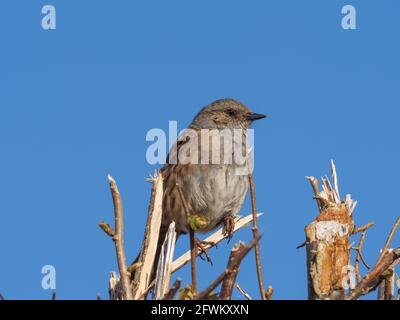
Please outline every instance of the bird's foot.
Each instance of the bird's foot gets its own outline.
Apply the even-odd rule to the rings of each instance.
[[[197,238],[194,239],[195,243],[195,244],[198,248],[200,252],[199,256],[203,261],[204,259],[203,254],[208,262],[212,265],[213,265],[210,255],[208,253],[207,248],[206,250],[205,245],[207,245],[211,244],[205,241],[202,241]]]
[[[223,220],[224,227],[223,228],[224,236],[227,236],[228,238],[228,244],[231,239],[233,235],[235,224],[235,218],[232,216],[225,216]]]

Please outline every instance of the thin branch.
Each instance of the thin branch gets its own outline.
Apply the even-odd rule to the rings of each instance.
[[[231,271],[227,274],[222,283],[221,290],[220,289],[219,299],[222,300],[229,300],[231,299],[234,286],[239,270],[240,264],[232,265],[235,261],[236,256],[240,254],[241,251],[245,248],[245,244],[241,241],[239,241],[239,243],[235,246],[232,249],[228,260],[227,269]]]
[[[197,252],[197,248],[195,245],[194,231],[190,226],[189,229],[190,246],[191,258],[191,266],[192,288],[193,292],[197,292],[197,271],[196,262]],[[183,205],[187,220],[190,215],[189,208],[187,203],[180,186],[179,184],[176,184],[177,189],[182,203]]]
[[[205,250],[206,249],[209,249],[215,246],[219,243],[225,239],[229,237],[229,235],[225,234],[223,228],[220,228],[210,236],[203,240]],[[172,268],[172,272],[174,272],[181,268],[191,261],[191,251],[187,251],[173,262]],[[237,232],[237,231],[246,226],[253,220],[253,215],[251,214],[244,217],[235,217],[234,228],[233,233]],[[199,255],[202,251],[198,250],[197,255]],[[257,216],[258,217],[262,215],[260,212]]]
[[[364,232],[365,231],[373,226],[374,226],[375,223],[373,222],[371,222],[363,226],[356,228],[353,230],[352,234],[356,234],[360,232]]]
[[[383,257],[386,253],[386,252],[389,248],[391,242],[395,234],[397,229],[400,224],[400,216],[396,221],[387,239],[379,257],[377,263],[379,263]]]
[[[209,286],[195,297],[196,300],[201,300],[207,298],[212,292],[225,278],[228,274],[232,272],[232,270],[226,269],[209,285]],[[260,238],[254,238],[248,246],[244,247],[234,260],[231,265],[233,267],[240,264],[243,259],[249,252],[258,242]]]
[[[253,175],[249,173],[248,178],[249,182],[251,199],[253,219],[253,229],[252,227],[253,235],[254,239],[258,239],[259,235],[257,223],[257,213],[256,204],[255,189]],[[260,247],[258,241],[255,244],[255,256],[256,262],[257,272],[259,287],[261,298],[263,300],[265,300],[265,291],[262,270],[260,252]]]
[[[361,235],[357,249],[357,254],[355,260],[355,271],[357,280],[357,284],[361,282],[361,279],[359,267],[359,262],[361,258],[363,260],[361,252],[363,244],[364,244],[366,234],[366,230],[364,230]]]
[[[319,190],[318,183],[318,179],[312,176],[306,176],[306,179],[309,180],[310,183],[312,187],[314,195],[315,198],[318,206],[318,209],[320,210],[322,209],[322,205],[320,200],[319,197],[320,192]]]
[[[249,294],[238,284],[240,283],[237,283],[236,286],[237,288],[243,295],[247,300],[253,300]]]
[[[108,176],[113,201],[114,205],[115,225],[115,230],[113,240],[115,244],[118,266],[120,272],[123,295],[125,300],[132,300],[133,298],[131,289],[129,276],[127,270],[125,253],[124,248],[124,241],[123,234],[124,230],[123,217],[123,210],[121,197],[116,183],[114,179],[109,175]]]
[[[355,300],[368,293],[376,289],[379,284],[381,283],[382,279],[381,275],[387,270],[396,264],[400,262],[400,248],[396,248],[390,252],[387,252],[377,263],[372,269],[363,279],[349,295],[345,300]]]

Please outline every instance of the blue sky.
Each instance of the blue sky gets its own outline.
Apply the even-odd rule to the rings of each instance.
[[[149,144],[145,139],[147,131],[153,128],[167,129],[169,120],[177,120],[180,130],[186,126],[201,107],[218,98],[230,97],[238,99],[257,112],[269,114],[269,118],[255,124],[255,183],[259,210],[265,213],[259,221],[264,236],[261,241],[262,255],[266,285],[274,286],[274,299],[305,299],[307,295],[305,249],[294,249],[304,241],[304,226],[313,220],[317,213],[310,186],[304,176],[329,174],[329,160],[335,159],[342,193],[350,193],[360,202],[354,214],[357,226],[375,220],[376,226],[367,233],[364,258],[373,264],[399,211],[398,190],[400,152],[398,146],[400,111],[399,107],[400,41],[399,2],[394,0],[374,1],[285,1],[149,1],[7,1],[0,3],[0,164],[2,180],[0,184],[0,292],[9,299],[49,299],[52,293],[41,288],[41,266],[52,264],[57,270],[57,294],[60,299],[95,299],[98,292],[106,299],[109,273],[117,268],[113,244],[97,226],[100,219],[113,223],[112,205],[106,174],[111,173],[117,181],[124,200],[126,233],[126,248],[128,260],[134,259],[140,247],[146,217],[150,186],[144,179],[157,168],[146,163],[145,153]],[[200,261],[200,288],[217,276],[224,268],[231,246],[240,239],[250,241],[252,231],[248,228],[210,252],[214,259],[214,267]],[[259,297],[252,253],[243,263],[238,281],[254,298]],[[57,12],[57,30],[44,31],[41,27],[41,7],[46,4],[55,5]],[[341,25],[341,7],[350,3],[357,8],[357,30],[342,30]],[[177,255],[188,248],[188,240],[183,238],[178,242]],[[247,198],[241,214],[249,214],[251,207]],[[177,274],[189,283],[188,268]],[[400,238],[396,236],[392,245],[398,246]]]

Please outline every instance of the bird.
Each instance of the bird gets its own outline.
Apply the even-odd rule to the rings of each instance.
[[[176,240],[180,236],[189,232],[191,225],[188,220],[187,214],[202,218],[203,223],[194,231],[198,233],[206,233],[224,224],[225,232],[231,235],[233,228],[233,220],[238,214],[243,204],[249,187],[248,174],[243,174],[248,165],[247,160],[246,137],[247,130],[253,122],[266,117],[264,114],[254,113],[242,103],[234,99],[228,98],[214,101],[200,110],[187,128],[172,147],[167,157],[165,165],[160,170],[163,180],[163,187],[162,216],[152,278],[154,279],[161,248],[171,221],[175,222]],[[238,131],[241,139],[232,139],[232,144],[225,145],[225,139],[229,138],[229,133],[233,134]],[[246,161],[241,163],[235,163],[239,152],[245,155]],[[213,139],[210,132],[223,137],[223,142]],[[215,157],[221,161],[212,161]]]

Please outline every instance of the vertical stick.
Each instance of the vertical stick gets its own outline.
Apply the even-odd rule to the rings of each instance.
[[[248,177],[250,189],[252,207],[253,221],[253,229],[252,227],[253,235],[254,239],[258,239],[259,235],[257,223],[257,215],[256,202],[255,193],[254,180],[252,174],[249,173]],[[265,291],[263,279],[261,263],[260,252],[259,242],[257,241],[255,245],[255,255],[257,271],[258,280],[260,293],[261,295],[261,299],[264,300],[266,299],[265,295]]]
[[[192,290],[195,292],[197,292],[197,272],[196,261],[197,249],[195,243],[194,230],[190,228],[190,240],[191,260],[191,268],[192,286]]]
[[[124,240],[123,235],[124,231],[123,218],[123,210],[121,197],[116,183],[114,179],[110,175],[108,176],[112,197],[114,206],[115,224],[115,232],[113,238],[115,244],[118,266],[120,273],[122,287],[123,291],[123,295],[125,300],[133,300],[133,297],[130,284],[130,281],[127,270],[125,253],[124,246]]]
[[[197,249],[195,244],[195,240],[194,231],[190,226],[189,229],[190,244],[191,260],[191,266],[192,288],[193,292],[197,292],[197,272],[196,263]],[[186,214],[186,218],[188,218],[190,214],[188,206],[180,186],[177,182],[176,186]]]

